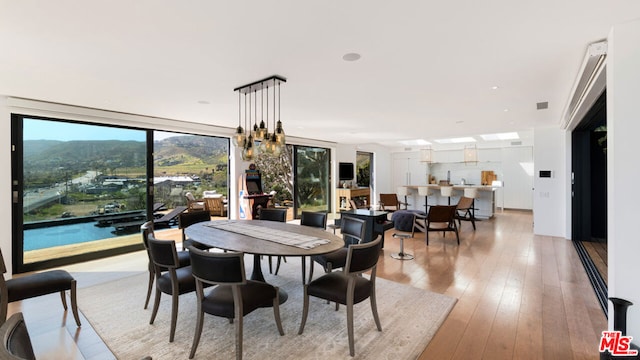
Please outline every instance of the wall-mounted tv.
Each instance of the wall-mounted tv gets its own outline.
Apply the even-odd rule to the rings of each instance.
[[[340,162],[339,165],[338,174],[339,172],[339,179],[340,181],[349,180],[353,180],[354,176],[354,164],[352,163],[346,163]]]

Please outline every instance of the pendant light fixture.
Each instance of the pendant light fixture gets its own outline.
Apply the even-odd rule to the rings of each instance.
[[[232,138],[233,145],[237,147],[240,146],[244,146],[244,141],[245,143],[246,138],[243,127],[241,125],[241,95],[239,91],[238,96],[238,126],[234,135]]]
[[[280,93],[280,82],[278,82],[278,121],[275,130],[276,138],[278,145],[278,146],[283,147],[285,144],[285,135],[281,120],[280,119],[281,115],[280,106],[280,102],[281,98]]]
[[[243,146],[242,155],[243,159],[250,162],[256,154],[260,152],[268,154],[279,155],[285,145],[285,134],[280,117],[280,84],[287,81],[285,78],[275,75],[234,89],[234,91],[245,94],[245,125],[244,130],[240,124],[241,118],[239,114],[239,125],[232,139],[234,146]],[[269,134],[269,87],[273,87],[273,132]],[[259,89],[261,93],[261,118],[260,125],[258,125],[257,107],[257,92]],[[251,118],[251,92],[255,93],[254,94],[253,100],[255,116],[252,122]],[[278,118],[276,123],[276,94],[275,89],[276,83],[278,86]],[[266,88],[266,123],[264,117],[264,93]],[[249,109],[247,112],[246,95],[249,94]],[[253,141],[260,141],[260,145],[256,147]]]

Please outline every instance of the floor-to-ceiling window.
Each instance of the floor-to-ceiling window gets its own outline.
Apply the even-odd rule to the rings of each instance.
[[[357,187],[372,187],[373,161],[373,153],[367,152],[362,152],[358,151],[356,154],[356,167],[357,171],[356,175]]]
[[[298,146],[294,146],[295,190],[295,210],[296,216],[300,215],[302,211],[329,211],[330,207],[330,150],[325,148],[304,146]]]
[[[13,200],[12,223],[14,272],[20,272],[116,254],[141,248],[140,225],[147,220],[161,217],[186,201],[185,192],[190,191],[199,196],[207,189],[227,196],[229,139],[197,135],[155,132],[150,130],[12,114],[12,188]],[[164,225],[173,226],[170,220]]]

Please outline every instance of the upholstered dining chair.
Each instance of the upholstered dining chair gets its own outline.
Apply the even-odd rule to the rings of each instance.
[[[286,222],[287,209],[265,208],[261,207],[258,212],[259,220],[272,221],[282,222]],[[274,274],[277,275],[283,258],[282,256],[277,256],[277,262],[275,272]],[[269,265],[269,269],[270,273],[273,273],[272,266],[272,258],[270,255],[268,258]],[[284,259],[286,263],[286,258],[284,258]]]
[[[243,317],[259,308],[273,307],[274,315],[277,328],[280,335],[284,335],[279,312],[279,305],[280,301],[278,288],[264,282],[259,281],[247,280],[243,260],[244,254],[239,252],[217,253],[202,251],[195,248],[189,248],[191,259],[193,276],[196,280],[197,306],[197,317],[195,334],[189,358],[193,359],[199,343],[203,327],[203,320],[205,312],[214,316],[223,317],[235,322],[236,346],[236,359],[242,359],[243,347]],[[204,289],[205,285],[217,285],[205,294]]]
[[[31,340],[22,313],[19,312],[12,315],[0,328],[0,336],[2,340],[2,345],[0,348],[0,359],[29,360],[36,360]]]
[[[310,265],[309,282],[311,282],[313,275],[315,262],[319,263],[327,274],[335,269],[342,268],[346,263],[347,254],[349,245],[360,243],[364,238],[366,221],[361,219],[345,216],[343,216],[341,220],[341,233],[346,246],[342,248],[327,254],[312,256],[312,260]]]
[[[350,355],[355,356],[354,335],[354,305],[369,298],[374,320],[378,331],[382,331],[377,309],[375,288],[376,268],[381,247],[381,235],[376,240],[366,243],[350,245],[348,249],[346,262],[343,271],[328,273],[304,285],[304,298],[302,319],[298,334],[302,334],[304,329],[309,310],[309,297],[311,296],[346,305],[347,311],[347,329]],[[369,278],[362,276],[363,272],[371,271]]]
[[[154,229],[153,225],[153,221],[149,221],[142,224],[141,227],[141,231],[143,243],[149,260],[148,264],[148,268],[149,276],[147,294],[144,306],[144,309],[147,309],[150,298],[152,292],[153,286],[155,279],[155,267],[153,263],[149,252],[148,241],[148,236],[151,235],[155,237]],[[177,251],[178,257],[179,267],[182,267],[190,265],[190,260],[189,255],[187,251]],[[168,270],[165,268],[160,268],[163,272]]]
[[[196,211],[192,211],[184,212],[178,215],[178,226],[181,230],[182,236],[182,248],[185,249],[190,246],[193,246],[203,250],[211,248],[201,244],[193,241],[187,237],[185,233],[185,229],[189,226],[194,224],[207,221],[211,221],[211,216],[208,210],[198,210]]]
[[[301,211],[300,226],[306,226],[318,228],[322,229],[326,229],[327,223],[327,212],[323,212]],[[302,280],[304,285],[306,277],[306,263],[307,257],[303,256],[301,261],[302,263]],[[313,268],[313,260],[311,260],[311,265]]]
[[[155,283],[156,287],[154,304],[149,324],[153,324],[159,308],[162,293],[170,295],[172,299],[171,321],[170,330],[169,342],[173,342],[175,334],[177,320],[179,301],[179,295],[195,291],[195,280],[192,274],[191,266],[180,267],[175,241],[171,240],[158,240],[152,235],[148,235],[148,247],[151,258],[154,265]],[[166,268],[166,271],[161,271]]]
[[[64,310],[67,311],[66,290],[70,291],[71,308],[77,326],[80,328],[81,324],[77,308],[76,281],[66,270],[50,270],[12,278],[5,280],[4,275],[7,272],[1,249],[0,251],[0,325],[6,320],[8,311],[8,303],[55,293],[59,293]]]
[[[429,233],[441,231],[444,237],[446,231],[454,232],[455,233],[458,245],[460,244],[459,237],[458,228],[455,221],[456,211],[456,205],[432,205],[426,217],[420,215],[416,215],[416,221],[423,221],[424,225],[420,224],[419,228],[424,229],[426,236],[426,245],[429,246]]]

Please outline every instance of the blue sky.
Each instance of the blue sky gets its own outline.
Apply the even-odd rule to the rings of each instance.
[[[43,120],[29,119],[25,119],[23,125],[23,140],[56,140],[60,141],[83,140],[125,140],[146,141],[146,135],[145,131],[101,126]],[[165,135],[164,138],[169,137]]]

